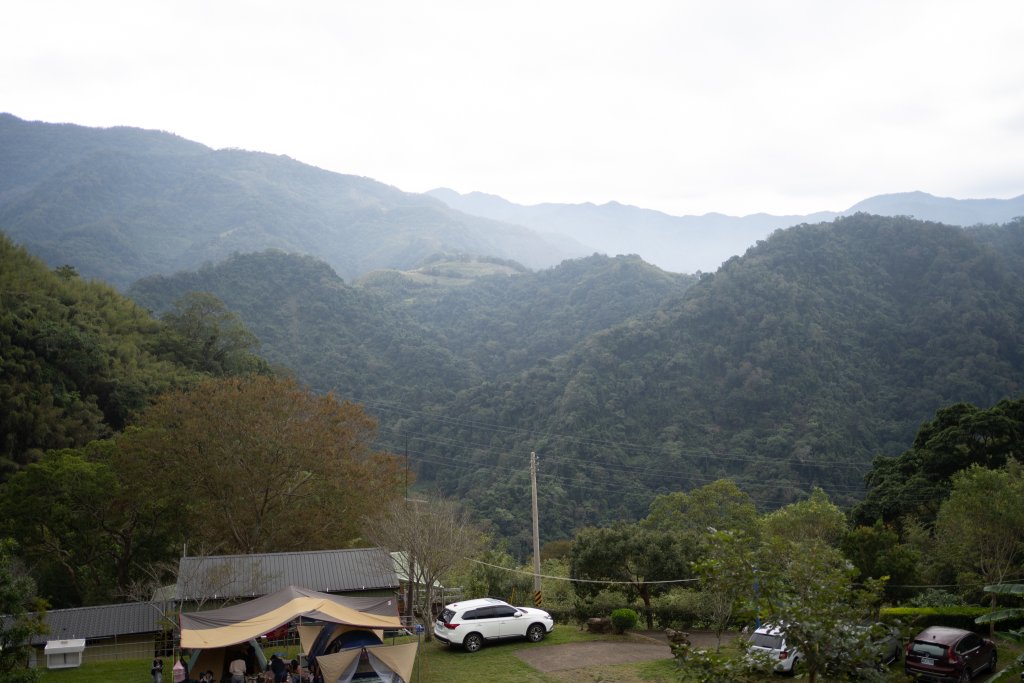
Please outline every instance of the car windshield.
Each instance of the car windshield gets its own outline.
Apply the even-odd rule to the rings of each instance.
[[[911,652],[916,655],[935,658],[944,657],[946,653],[946,647],[940,644],[918,641],[913,641],[911,648]]]
[[[448,609],[444,609],[439,616],[438,620],[444,623],[450,623],[455,614],[453,610]]]
[[[773,635],[761,633],[754,633],[750,638],[749,643],[751,646],[769,649],[781,649],[782,641],[782,637],[779,635]]]

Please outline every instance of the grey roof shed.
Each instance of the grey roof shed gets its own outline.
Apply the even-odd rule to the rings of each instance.
[[[368,591],[396,590],[399,585],[390,554],[381,548],[355,549],[237,555],[182,557],[179,563],[178,583],[175,598],[180,602],[211,599],[218,600],[253,597],[270,594],[289,586],[299,586],[326,593],[352,593]]]
[[[171,624],[162,622],[161,612],[156,605],[149,603],[127,603],[121,604],[50,610],[46,612],[45,619],[51,631],[47,634],[33,637],[31,641],[32,645],[43,645],[49,640],[77,639],[82,638],[90,640],[135,634],[157,633]]]

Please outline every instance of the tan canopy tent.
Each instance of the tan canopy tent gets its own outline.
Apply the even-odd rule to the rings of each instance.
[[[418,643],[412,642],[398,645],[356,648],[318,657],[318,661],[325,683],[349,683],[357,671],[361,655],[365,652],[370,665],[382,680],[393,681],[395,674],[401,682],[411,681]]]
[[[289,586],[276,593],[258,598],[248,602],[219,609],[181,614],[181,648],[205,649],[223,647],[247,642],[299,617],[373,630],[380,629],[397,629],[401,628],[395,599],[386,597],[353,597],[332,595],[293,586]]]

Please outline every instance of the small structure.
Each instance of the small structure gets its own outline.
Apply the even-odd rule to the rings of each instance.
[[[79,667],[82,663],[82,654],[85,650],[86,642],[84,639],[57,640],[48,641],[44,648],[45,661],[48,669],[59,669]]]
[[[30,639],[36,662],[44,659],[51,642],[70,641],[79,639],[85,643],[85,650],[81,657],[83,661],[107,661],[131,659],[150,659],[156,656],[167,656],[172,646],[171,631],[175,624],[164,617],[165,611],[174,614],[170,604],[144,603],[126,603],[120,604],[49,610],[43,616],[48,628],[48,634],[34,636]]]

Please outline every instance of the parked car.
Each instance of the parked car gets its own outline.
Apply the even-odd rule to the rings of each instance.
[[[801,657],[800,652],[787,643],[785,633],[781,626],[768,624],[755,629],[750,636],[747,644],[750,651],[757,653],[761,653],[769,659],[775,672],[792,675]]]
[[[899,661],[903,648],[900,640],[898,631],[890,627],[882,626],[878,626],[877,629],[881,631],[881,636],[874,638],[872,642],[878,654],[879,663],[887,666],[895,663]]]
[[[980,672],[994,672],[997,660],[997,650],[994,643],[970,631],[950,627],[932,626],[921,632],[907,643],[904,660],[904,669],[907,674],[924,680],[957,683],[965,683],[971,680]]]
[[[550,614],[540,609],[514,606],[495,598],[483,598],[449,604],[443,609],[434,625],[434,634],[437,639],[450,645],[461,645],[467,652],[475,652],[481,648],[484,642],[514,638],[525,638],[532,642],[541,641],[555,626]]]

